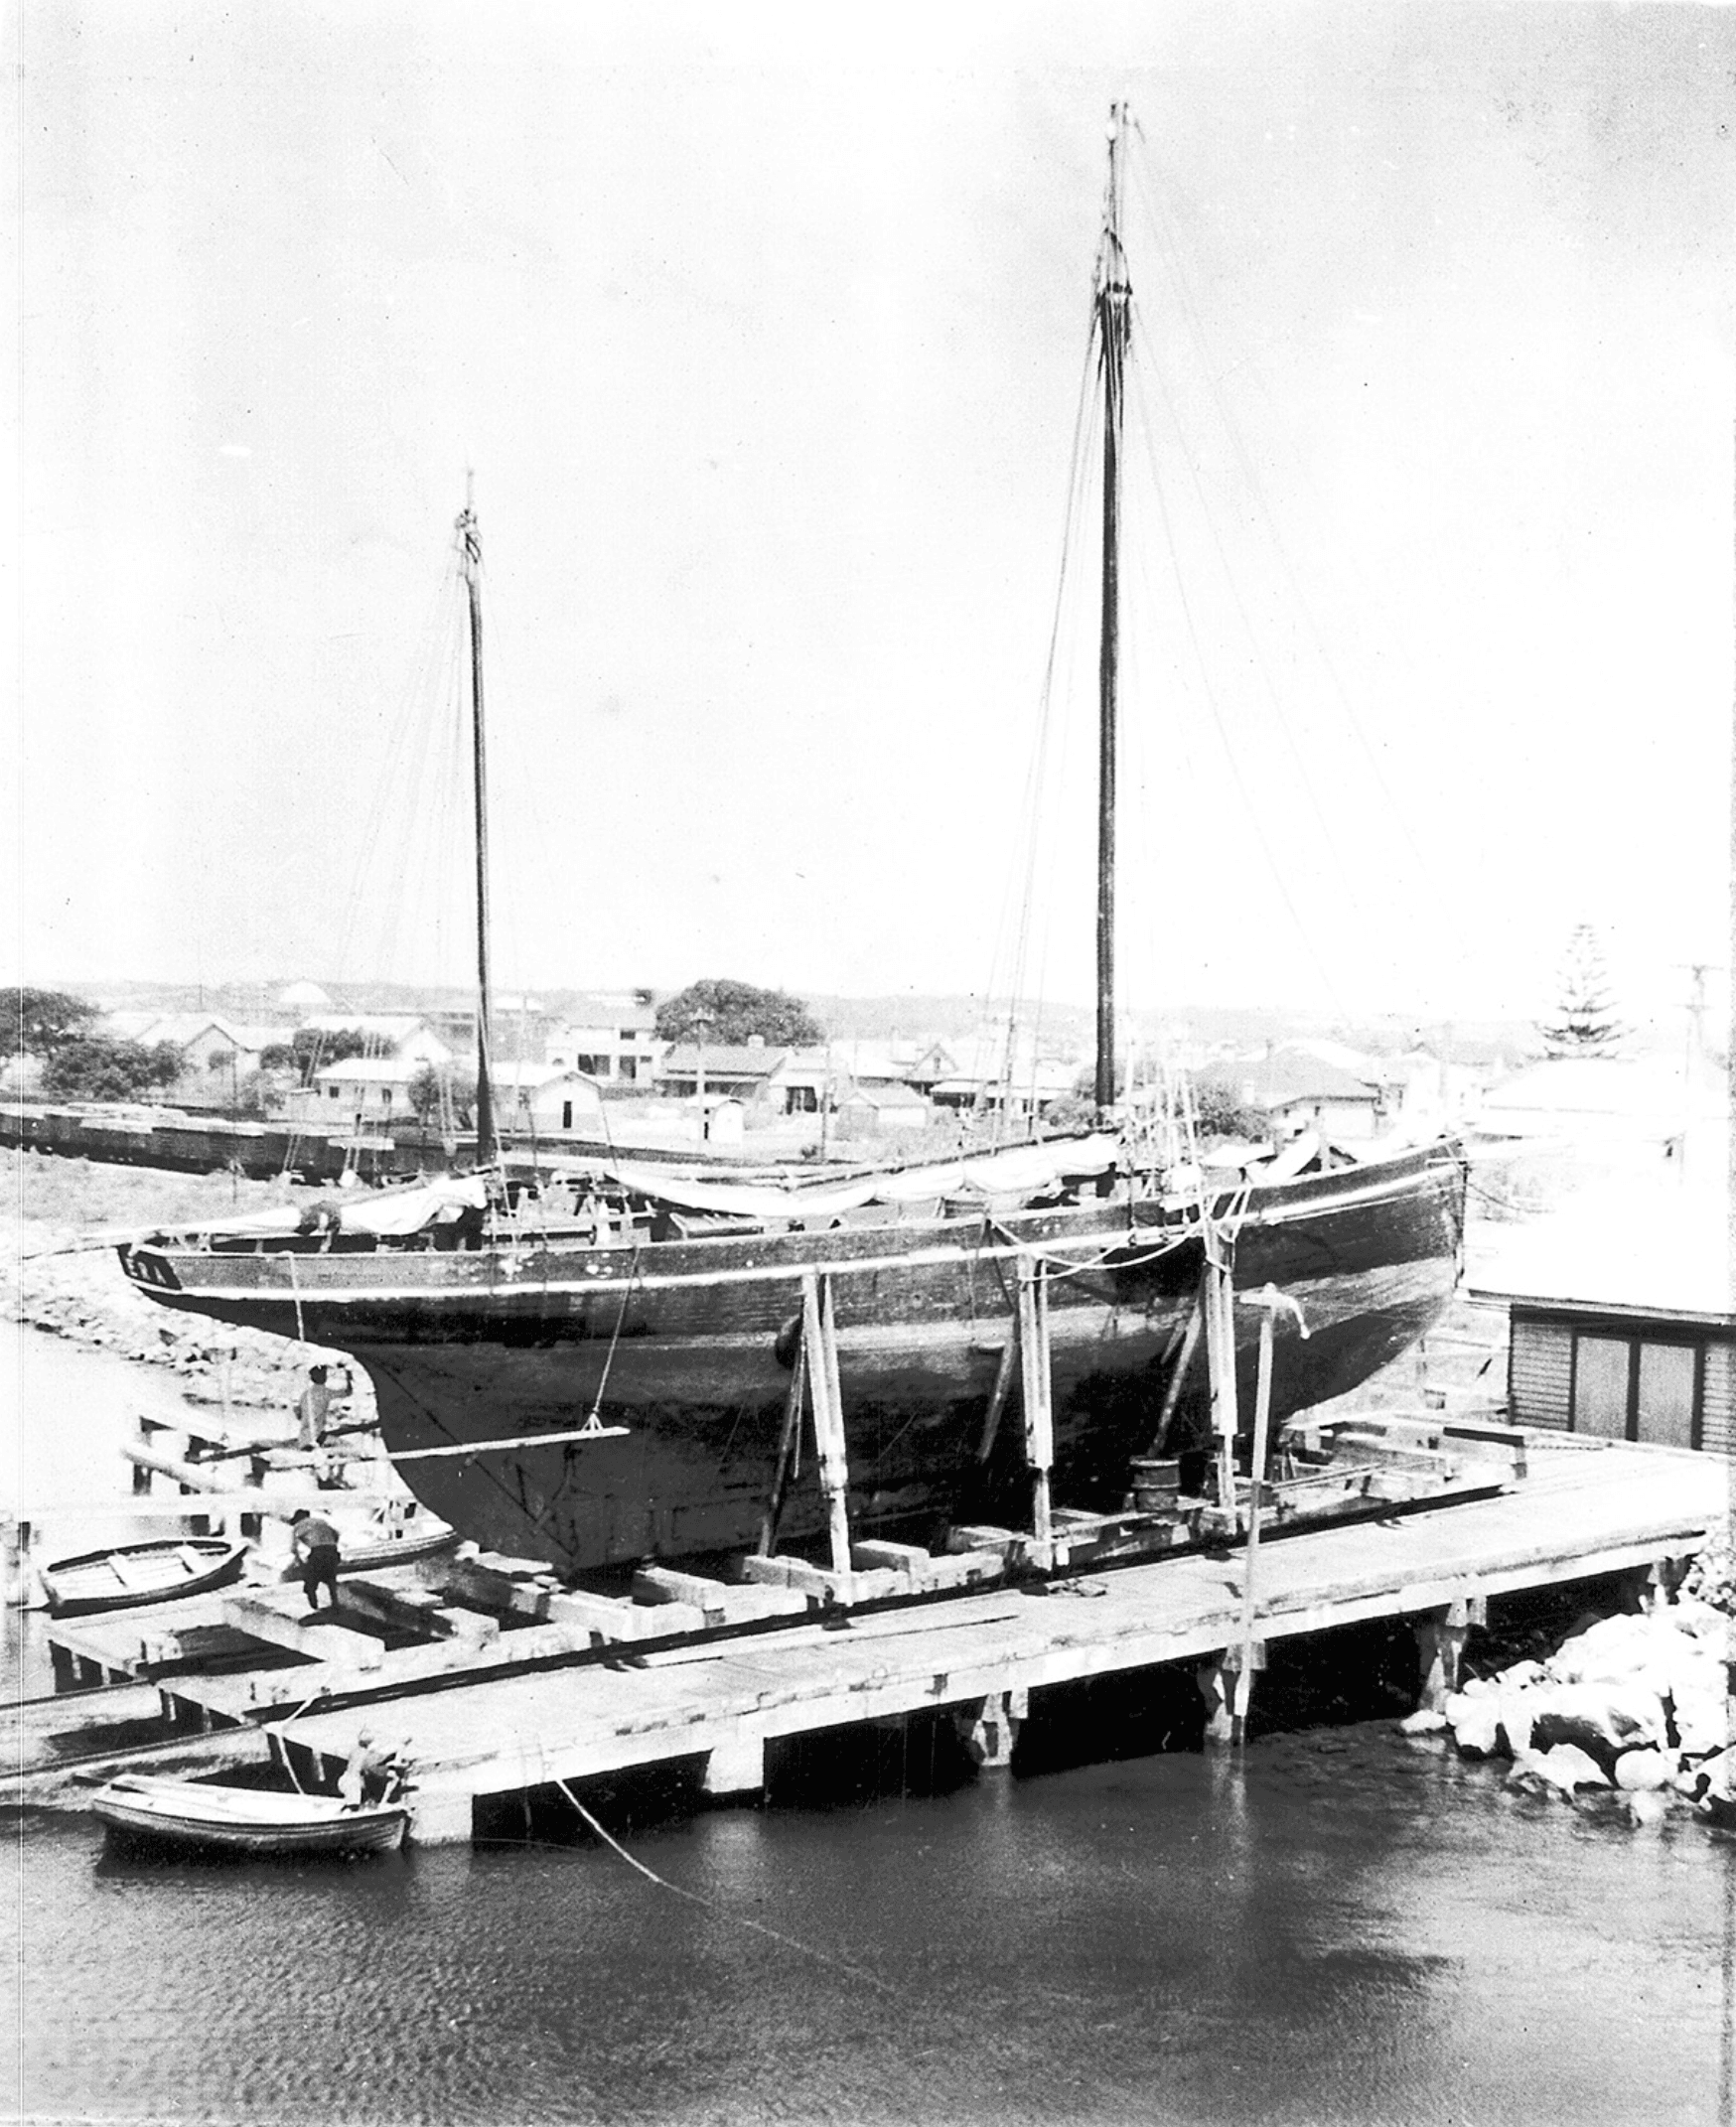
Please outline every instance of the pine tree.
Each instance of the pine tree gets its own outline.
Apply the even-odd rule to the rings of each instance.
[[[1559,998],[1554,1021],[1541,1024],[1539,1030],[1552,1057],[1614,1054],[1627,1033],[1616,1013],[1614,995],[1596,932],[1589,923],[1579,923],[1571,934],[1561,963]]]

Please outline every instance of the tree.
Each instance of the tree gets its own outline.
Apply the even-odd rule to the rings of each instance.
[[[1208,1075],[1194,1081],[1195,1108],[1199,1131],[1203,1137],[1257,1141],[1268,1138],[1271,1128],[1270,1118],[1263,1109],[1243,1102],[1236,1090],[1224,1079]]]
[[[704,1041],[739,1046],[758,1036],[770,1047],[800,1047],[818,1043],[823,1037],[821,1027],[810,1017],[802,1000],[781,991],[761,989],[733,979],[698,980],[661,1003],[655,1015],[656,1038],[669,1043]]]
[[[1540,1024],[1539,1030],[1552,1057],[1610,1054],[1619,1046],[1627,1032],[1616,1014],[1613,989],[1606,970],[1597,933],[1589,923],[1579,923],[1571,934],[1560,966],[1558,1014],[1553,1022]]]
[[[71,1036],[60,1042],[48,1059],[44,1070],[44,1089],[57,1097],[95,1100],[130,1100],[173,1083],[184,1066],[181,1053],[172,1042],[148,1047],[134,1041],[94,1035]]]
[[[433,1064],[424,1062],[406,1083],[405,1099],[421,1125],[425,1130],[439,1110],[446,1093],[445,1083],[440,1072]]]
[[[10,1008],[0,1029],[0,1061],[22,1054],[47,1059],[66,1041],[84,1035],[97,1017],[97,1006],[71,994],[19,986],[10,993]]]
[[[366,1054],[369,1040],[360,1029],[348,1028],[332,1032],[303,1026],[295,1031],[289,1043],[269,1045],[261,1054],[261,1067],[266,1070],[294,1069],[302,1086],[311,1085],[315,1072],[322,1066]]]

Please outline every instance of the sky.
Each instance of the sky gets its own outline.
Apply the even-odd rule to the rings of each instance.
[[[504,986],[676,985],[712,973],[818,993],[990,992],[1014,977],[1073,1001],[1091,988],[1095,501],[1069,505],[1112,100],[1132,105],[1124,233],[1138,316],[1127,454],[1119,983],[1130,1004],[1266,1003],[1331,1014],[1544,1015],[1572,926],[1597,924],[1629,1016],[1667,1015],[1729,943],[1736,9],[1543,4],[710,7],[281,1],[271,8],[15,3],[18,415],[17,740],[4,769],[15,852],[5,946],[26,982],[466,979],[468,842],[452,529],[471,468],[482,534],[497,978]]]

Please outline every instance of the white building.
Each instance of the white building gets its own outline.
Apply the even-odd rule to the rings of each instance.
[[[585,996],[563,1025],[549,1032],[545,1049],[546,1062],[581,1071],[607,1085],[637,1085],[651,1092],[655,1071],[667,1046],[655,1037],[655,1010],[650,990],[634,990]]]
[[[512,1063],[497,1064],[491,1075],[497,1130],[516,1138],[554,1139],[563,1137],[600,1138],[605,1135],[601,1090],[596,1080],[581,1071],[554,1064]]]

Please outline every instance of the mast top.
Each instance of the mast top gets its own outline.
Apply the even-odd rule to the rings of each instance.
[[[1104,200],[1102,233],[1096,266],[1096,292],[1099,299],[1111,296],[1124,298],[1130,293],[1124,249],[1120,238],[1124,140],[1127,132],[1135,123],[1126,101],[1112,103],[1107,130],[1108,168]]]
[[[481,562],[480,532],[474,508],[474,473],[467,467],[465,503],[454,525],[466,580],[474,585]]]

